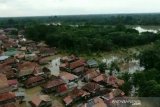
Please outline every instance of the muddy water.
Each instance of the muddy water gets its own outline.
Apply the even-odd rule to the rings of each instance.
[[[110,66],[112,62],[118,62],[120,67],[120,70],[124,72],[128,72],[132,74],[137,71],[140,71],[145,70],[143,69],[145,68],[140,66],[140,61],[136,59],[133,59],[126,62],[123,60],[126,60],[122,57],[115,56],[111,56],[111,57],[101,59],[103,60],[101,61],[105,63],[109,66]]]
[[[39,86],[29,89],[27,89],[25,90],[26,94],[26,102],[21,104],[20,107],[31,107],[29,103],[27,102],[32,100],[31,99],[35,96],[42,94],[41,91],[41,87]],[[50,96],[52,100],[54,106],[52,107],[64,107],[62,101],[60,97],[57,97],[53,95],[55,94],[51,94]]]

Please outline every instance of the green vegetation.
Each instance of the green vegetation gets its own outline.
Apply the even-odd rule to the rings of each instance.
[[[87,25],[83,26],[75,27],[64,25],[60,26],[46,25],[34,25],[36,26],[31,26],[26,28],[26,32],[27,38],[37,41],[44,41],[51,46],[54,46],[64,50],[67,50],[79,53],[85,53],[96,52],[109,51],[120,48],[125,48],[142,45],[150,43],[160,39],[160,38],[159,34],[156,34],[147,32],[140,34],[135,30],[130,28],[126,28],[126,27],[122,25],[112,26],[97,26]]]
[[[145,67],[145,70],[143,72],[139,72],[138,74],[138,72],[133,75],[133,82],[135,86],[139,87],[139,91],[138,92],[139,96],[146,97],[160,97],[160,55],[159,57],[160,53],[160,46],[159,41],[152,47],[154,48],[150,48],[143,51],[140,56],[140,61],[141,65]]]
[[[88,24],[95,25],[116,25],[120,23],[126,25],[160,25],[160,14],[151,14],[147,13],[149,14],[119,14],[97,15],[79,15],[61,16],[52,16],[34,17],[25,17],[7,18],[0,18],[0,27],[16,27],[20,28],[20,29],[25,27],[26,26],[39,23],[47,23],[60,22],[63,24],[79,24],[84,25]]]

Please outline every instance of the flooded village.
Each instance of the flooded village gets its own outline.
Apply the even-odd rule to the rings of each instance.
[[[126,82],[118,77],[124,72],[134,73],[136,71],[141,71],[145,68],[140,67],[139,60],[133,57],[113,55],[108,57],[103,56],[103,57],[97,59],[93,57],[94,58],[87,58],[77,55],[73,54],[69,55],[65,55],[59,54],[55,47],[50,47],[44,42],[40,42],[38,43],[34,41],[26,39],[23,33],[25,31],[19,31],[15,28],[10,28],[6,29],[1,29],[0,32],[0,96],[0,107],[96,107],[121,106],[125,105],[119,105],[112,103],[112,100],[120,97],[125,99],[125,95],[124,91],[119,88]],[[9,34],[15,31],[19,34],[13,37]],[[137,51],[133,51],[135,55],[139,53]],[[135,90],[132,91],[135,92]]]

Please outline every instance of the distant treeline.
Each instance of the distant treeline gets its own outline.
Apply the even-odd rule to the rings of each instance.
[[[89,25],[76,27],[64,25],[63,26],[43,25],[34,25],[36,26],[31,26],[26,28],[26,34],[27,38],[37,41],[44,41],[51,46],[53,46],[57,47],[61,49],[68,50],[76,52],[90,52],[95,51],[93,52],[104,51],[108,51],[119,48],[124,47],[130,47],[134,46],[147,44],[155,41],[160,39],[160,35],[158,34],[151,33],[147,32],[141,34],[136,30],[130,28],[126,28],[126,27],[122,25],[112,26],[93,26]]]
[[[0,27],[17,27],[21,28],[25,26],[34,24],[38,23],[48,23],[59,22],[63,24],[84,24],[107,25],[114,25],[118,24],[131,25],[160,25],[160,14],[113,14],[109,15],[78,15],[72,16],[74,15],[68,16],[52,16],[34,17],[26,17],[8,18],[0,18]]]

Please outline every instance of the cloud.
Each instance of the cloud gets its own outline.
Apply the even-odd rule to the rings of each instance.
[[[160,0],[0,0],[0,17],[6,16],[29,16],[50,15],[54,15],[81,14],[97,14],[116,13],[130,13],[153,12],[160,12],[160,8],[159,3],[160,5]]]

